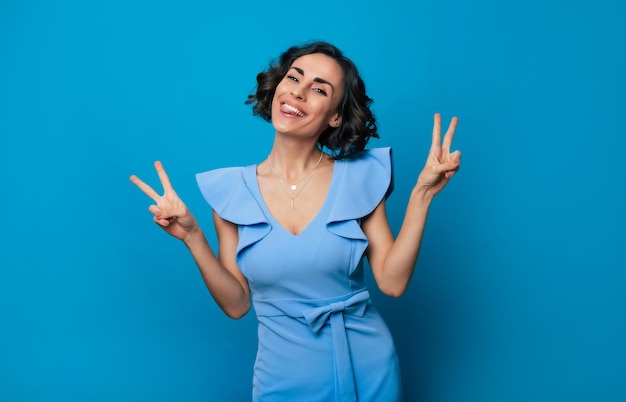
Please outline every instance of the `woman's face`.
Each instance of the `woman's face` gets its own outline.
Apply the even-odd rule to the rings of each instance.
[[[279,83],[275,92],[272,105],[272,122],[277,132],[293,134],[316,138],[330,126],[337,127],[341,122],[338,109],[344,90],[344,75],[341,67],[333,58],[319,53],[301,56],[295,60],[285,76]]]

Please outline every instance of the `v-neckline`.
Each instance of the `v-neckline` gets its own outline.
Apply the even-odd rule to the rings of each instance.
[[[300,235],[308,230],[316,220],[318,220],[331,202],[331,198],[333,198],[336,191],[337,179],[340,166],[342,166],[341,161],[334,161],[332,169],[331,181],[325,198],[320,207],[315,214],[298,233],[294,233],[289,230],[272,214],[263,197],[258,180],[257,173],[258,164],[250,165],[248,172],[248,181],[250,181],[254,190],[254,194],[266,215],[273,223],[283,231],[295,238],[299,237]]]

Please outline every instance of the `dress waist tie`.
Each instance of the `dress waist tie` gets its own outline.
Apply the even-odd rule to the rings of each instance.
[[[362,289],[337,298],[313,300],[297,299],[283,299],[277,300],[253,299],[254,307],[258,317],[269,316],[280,316],[284,315],[296,318],[304,318],[311,329],[315,333],[319,332],[326,323],[330,322],[335,360],[335,392],[337,401],[348,402],[353,402],[357,400],[355,384],[344,320],[345,314],[361,317],[365,314],[366,308],[369,303],[370,296],[368,290]]]

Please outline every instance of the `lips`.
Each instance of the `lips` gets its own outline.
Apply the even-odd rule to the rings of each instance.
[[[287,103],[281,103],[280,107],[280,111],[287,114],[294,115],[300,117],[304,117],[305,115],[306,114],[299,109],[294,106]]]

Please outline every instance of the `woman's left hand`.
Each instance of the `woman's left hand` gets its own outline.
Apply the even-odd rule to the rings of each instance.
[[[455,132],[458,121],[458,117],[453,117],[445,134],[442,143],[441,136],[441,117],[438,113],[434,115],[434,123],[432,135],[432,142],[426,163],[418,178],[415,190],[422,191],[428,196],[433,197],[439,193],[446,185],[452,176],[458,171],[460,166],[461,152],[459,151],[450,152],[450,148]]]

